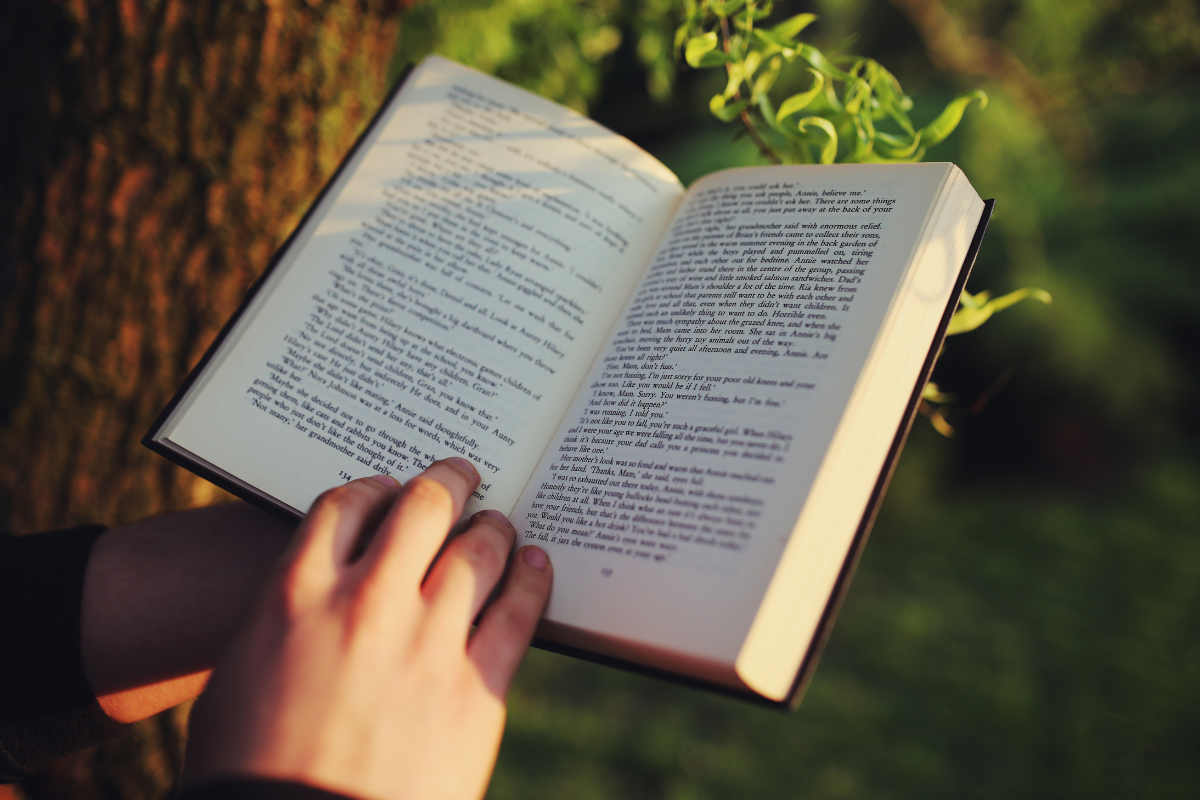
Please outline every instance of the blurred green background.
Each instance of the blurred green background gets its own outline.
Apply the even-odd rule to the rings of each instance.
[[[982,86],[993,102],[927,157],[960,164],[983,197],[997,197],[997,211],[969,288],[1002,291],[1037,284],[1054,294],[1053,306],[1019,305],[974,333],[951,340],[934,379],[960,398],[955,437],[946,440],[919,418],[813,684],[796,715],[782,715],[535,651],[518,679],[491,797],[667,798],[1200,797],[1200,457],[1196,409],[1200,359],[1199,156],[1194,143],[1200,113],[1200,19],[1194,4],[1179,2],[829,0],[777,5],[778,17],[814,10],[813,42],[830,49],[854,35],[848,50],[882,60],[915,98],[917,122],[931,118],[956,92]],[[706,114],[707,98],[724,87],[720,75],[671,73],[670,42],[654,22],[674,16],[668,2],[591,4],[587,15],[552,2],[457,3],[418,6],[401,28],[401,60],[436,50],[575,105],[650,150],[687,181],[721,167],[757,162],[752,146]],[[967,411],[1008,375],[981,412]]]
[[[778,4],[778,16],[815,11],[812,42],[878,58],[915,98],[918,125],[963,89],[982,87],[992,101],[927,158],[955,161],[997,208],[969,289],[1003,291],[1034,284],[1052,292],[1054,305],[1024,304],[950,343],[934,378],[958,399],[949,439],[918,419],[816,677],[798,713],[783,714],[540,652],[531,653],[512,692],[508,728],[489,798],[667,798],[1200,797],[1200,344],[1200,212],[1196,197],[1200,184],[1200,12],[1187,0],[827,0]],[[723,78],[675,68],[670,43],[680,5],[666,0],[600,0],[593,2],[443,0],[403,10],[389,71],[436,51],[580,109],[645,147],[688,181],[720,167],[756,163],[754,148],[706,112]],[[111,747],[105,796],[157,796],[169,784],[170,758],[141,783],[111,777],[130,761],[178,744],[142,728],[142,749]],[[168,500],[126,506],[146,510],[213,499],[173,472],[154,491]],[[60,362],[18,358],[24,339],[9,337],[6,365],[26,388]],[[11,465],[3,491],[8,524],[20,528],[26,497]],[[347,89],[366,106],[383,92],[383,59],[376,59],[377,80]],[[3,422],[12,431],[23,400],[10,383]],[[318,120],[351,132],[366,119],[348,112],[331,123],[316,104]],[[62,783],[44,782],[23,789],[30,796],[63,796]],[[309,193],[337,161],[314,157]],[[327,22],[353,3],[311,3]],[[147,405],[158,408],[178,376],[170,373]],[[294,210],[272,216],[277,242]],[[308,57],[329,60],[336,38]]]

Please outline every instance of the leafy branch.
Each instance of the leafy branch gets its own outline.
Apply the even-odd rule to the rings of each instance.
[[[818,17],[805,12],[769,26],[764,23],[774,11],[772,0],[684,0],[685,16],[675,35],[675,49],[692,69],[723,69],[727,78],[724,90],[710,98],[709,111],[723,122],[739,121],[764,158],[775,164],[904,163],[921,162],[929,148],[944,141],[958,126],[972,101],[985,109],[988,99],[982,90],[967,91],[952,99],[932,121],[917,129],[908,115],[914,104],[895,76],[874,59],[840,54],[828,55],[799,37]],[[987,291],[974,295],[964,292],[946,335],[965,333],[979,327],[995,313],[1029,297],[1050,303],[1050,295],[1041,289],[1024,288],[993,299]],[[939,432],[950,436],[953,432],[942,411],[954,400],[931,382],[925,389],[920,408]],[[777,101],[770,95],[777,85],[800,83],[801,78],[807,87]]]
[[[773,11],[773,3],[742,0],[724,2],[687,0],[685,20],[676,32],[676,45],[689,66],[699,69],[722,67],[728,76],[725,90],[711,98],[710,111],[725,123],[739,119],[764,156],[774,163],[899,163],[920,161],[928,148],[941,142],[954,131],[972,100],[985,108],[988,96],[980,90],[969,91],[953,99],[932,122],[916,129],[908,114],[914,104],[893,74],[872,58],[848,56],[828,57],[812,44],[801,41],[798,36],[818,18],[812,14],[799,14],[767,28],[757,24]],[[777,106],[770,93],[787,69],[795,73],[797,66],[807,73],[808,87],[783,99]]]
[[[974,295],[964,291],[960,297],[958,308],[948,324],[946,336],[956,335],[972,331],[984,324],[992,315],[1026,299],[1035,299],[1047,304],[1051,303],[1051,295],[1044,290],[1026,287],[995,298],[990,298],[990,292],[985,290]],[[944,436],[953,436],[954,429],[947,420],[947,413],[956,401],[954,396],[941,392],[937,384],[931,381],[925,385],[918,409],[920,413],[929,418],[934,428]],[[972,416],[981,412],[984,407],[1012,376],[1011,366],[986,390],[975,401],[965,412],[965,416]]]

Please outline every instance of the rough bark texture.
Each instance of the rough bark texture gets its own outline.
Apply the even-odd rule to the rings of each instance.
[[[5,272],[9,286],[2,331],[4,367],[0,477],[8,501],[7,527],[18,532],[86,521],[112,523],[213,498],[210,488],[140,448],[139,439],[340,159],[384,93],[385,72],[398,27],[395,3],[341,0],[326,2],[80,2],[67,4],[20,3],[4,22],[10,46],[28,51],[22,65],[10,54],[4,72],[17,107],[3,117],[22,120],[4,135],[22,140],[3,151],[13,173],[5,182],[6,205],[16,213]]]
[[[217,490],[143,449],[138,441],[361,130],[382,97],[401,10],[397,0],[270,0],[264,2],[200,0],[14,1],[0,7],[0,527],[19,533],[85,522],[114,523],[217,499]],[[179,726],[170,715],[142,725],[132,735],[68,761],[23,788],[30,797],[159,797],[167,791],[178,767]]]

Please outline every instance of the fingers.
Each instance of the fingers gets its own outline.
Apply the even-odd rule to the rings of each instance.
[[[387,510],[400,488],[400,482],[388,476],[378,476],[353,481],[325,492],[317,498],[298,530],[284,561],[290,565],[290,572],[306,586],[311,580],[326,586],[332,584],[350,559],[362,536],[369,533]]]
[[[509,565],[502,592],[483,616],[475,634],[467,641],[468,629],[503,574],[517,533],[503,516],[493,511],[476,514],[466,531],[449,543],[435,567],[428,568],[479,481],[479,474],[463,458],[438,461],[402,487],[390,478],[356,480],[320,496],[298,532],[288,578],[300,578],[299,586],[333,586],[344,572],[353,606],[363,610],[392,609],[381,630],[423,630],[433,638],[420,637],[440,652],[447,645],[463,650],[489,692],[502,702],[550,595],[553,571],[545,552],[533,546],[520,549]],[[394,613],[404,606],[402,596],[411,591],[424,598],[425,613],[416,617]]]
[[[516,537],[516,531],[501,513],[494,511],[483,511],[474,516],[468,529],[449,543],[426,579],[422,592],[431,603],[430,629],[458,637],[460,643],[466,641],[467,629],[502,576]]]
[[[534,630],[548,600],[552,584],[553,570],[546,553],[536,546],[526,546],[514,556],[503,591],[486,612],[468,646],[468,653],[490,691],[498,698],[503,698],[533,636]]]
[[[399,586],[419,586],[434,557],[444,542],[449,530],[461,514],[466,501],[478,485],[480,478],[472,465],[464,459],[452,458],[436,462],[419,475],[407,482],[379,527],[378,532],[360,562],[363,573],[386,585]]]

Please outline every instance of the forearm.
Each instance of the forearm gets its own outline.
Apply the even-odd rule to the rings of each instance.
[[[93,547],[85,573],[81,620],[81,643],[84,672],[103,709],[113,718],[124,722],[142,719],[193,697],[203,689],[209,671],[256,598],[259,589],[290,536],[290,526],[246,504],[239,503],[186,511],[114,528],[103,534]]]

